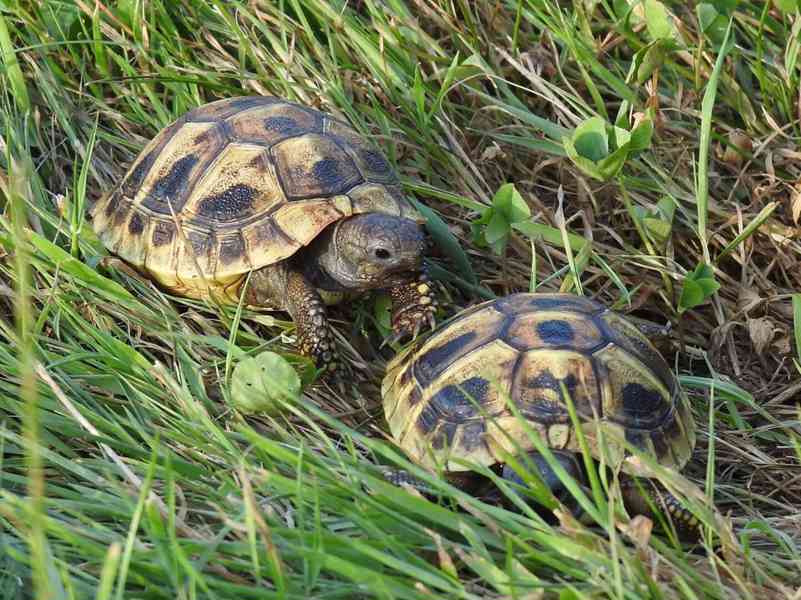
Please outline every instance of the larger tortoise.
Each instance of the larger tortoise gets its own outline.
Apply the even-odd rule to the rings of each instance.
[[[393,438],[417,462],[431,469],[442,468],[457,481],[476,483],[464,461],[484,466],[499,466],[504,477],[520,482],[518,477],[503,459],[524,450],[552,490],[564,492],[560,480],[536,449],[526,428],[537,433],[567,472],[581,480],[583,475],[575,454],[581,449],[563,392],[568,391],[592,455],[599,460],[603,442],[606,458],[630,475],[639,475],[638,463],[627,450],[625,442],[650,454],[661,464],[680,470],[688,461],[695,444],[695,424],[684,393],[664,359],[637,327],[620,315],[591,300],[566,294],[523,293],[489,301],[462,312],[425,340],[417,341],[390,362],[383,384],[384,409]],[[670,494],[652,484],[623,475],[622,486],[624,500],[633,512],[649,514],[649,500],[664,504],[682,532],[692,532],[696,521]],[[401,472],[392,472],[389,477],[397,482],[409,478]],[[507,402],[513,402],[523,419],[517,418]]]
[[[197,298],[213,297],[224,302],[239,302],[244,283],[249,280],[246,303],[288,310],[296,324],[300,350],[324,365],[332,364],[333,343],[323,303],[347,293],[382,288],[390,290],[393,300],[393,326],[397,337],[415,336],[423,323],[433,323],[434,304],[421,269],[425,241],[420,215],[402,194],[397,177],[384,156],[343,122],[321,112],[274,97],[241,97],[217,101],[191,110],[160,132],[144,149],[119,184],[90,209],[94,227],[105,246],[176,294]]]

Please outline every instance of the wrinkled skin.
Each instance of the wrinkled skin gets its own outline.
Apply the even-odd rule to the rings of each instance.
[[[350,293],[381,289],[388,290],[393,300],[392,321],[395,340],[416,336],[424,324],[433,327],[435,306],[427,279],[422,270],[422,261],[426,243],[424,231],[418,223],[410,219],[381,213],[367,213],[341,220],[327,227],[310,246],[298,252],[292,259],[254,271],[251,279],[248,303],[254,305],[267,305],[288,310],[296,325],[300,352],[314,358],[320,367],[334,368],[334,344],[321,292]]]

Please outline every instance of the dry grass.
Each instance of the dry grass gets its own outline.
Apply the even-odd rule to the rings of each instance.
[[[0,12],[0,111],[0,196],[4,201],[0,298],[0,396],[2,459],[0,590],[26,598],[32,582],[59,597],[180,597],[561,598],[796,597],[801,581],[800,309],[792,309],[801,288],[801,110],[800,69],[787,49],[799,46],[799,12],[783,14],[771,4],[742,3],[731,12],[735,44],[724,61],[711,115],[708,203],[695,184],[701,146],[702,98],[717,55],[714,34],[700,32],[696,15],[674,2],[677,47],[642,84],[626,76],[636,53],[652,41],[640,6],[625,20],[619,3],[409,1],[332,3],[314,0],[207,3],[168,3],[8,3]],[[305,410],[289,418],[243,418],[228,407],[226,375],[241,357],[269,347],[291,356],[291,325],[283,315],[246,311],[237,327],[234,311],[171,297],[117,267],[98,264],[105,253],[82,218],[84,206],[110,187],[152,135],[182,112],[205,101],[245,93],[281,95],[338,114],[386,147],[409,189],[445,223],[430,259],[447,298],[442,317],[489,296],[529,289],[535,260],[537,290],[576,289],[568,274],[579,274],[583,292],[628,314],[672,324],[674,333],[663,349],[690,392],[702,434],[686,478],[711,498],[718,515],[704,543],[690,552],[654,536],[636,548],[608,530],[551,526],[534,515],[515,515],[438,484],[444,507],[380,485],[371,464],[399,461],[385,437],[378,386],[387,359],[372,297],[333,311],[342,351],[358,374],[344,392],[323,382],[307,391]],[[628,159],[619,175],[601,183],[566,158],[560,137],[594,114],[614,122],[619,109],[627,128],[649,107],[656,111],[651,148]],[[505,182],[513,182],[529,207],[536,229],[514,228],[502,256],[476,243],[472,226]],[[720,289],[704,304],[680,312],[684,279],[708,256]],[[652,237],[642,215],[668,196],[677,208],[664,245]],[[454,238],[467,256],[476,281],[459,269]],[[562,240],[567,232],[583,240],[568,252]],[[29,301],[19,284],[30,272]],[[42,511],[27,501],[40,490]]]

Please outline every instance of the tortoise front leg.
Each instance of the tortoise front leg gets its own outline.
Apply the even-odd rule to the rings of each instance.
[[[253,273],[248,303],[255,305],[271,305],[287,310],[296,326],[298,348],[301,354],[312,357],[320,368],[331,371],[337,370],[334,358],[335,343],[326,312],[326,308],[318,292],[302,273],[282,263],[263,268]]]
[[[416,280],[394,286],[389,290],[392,301],[392,325],[394,333],[391,341],[399,341],[407,337],[416,338],[421,328],[425,325],[435,328],[436,301],[434,300],[432,285],[426,273],[421,273]]]

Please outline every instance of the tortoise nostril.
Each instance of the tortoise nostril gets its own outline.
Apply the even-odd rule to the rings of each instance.
[[[391,255],[389,251],[383,248],[379,248],[375,250],[374,254],[376,258],[383,260],[389,259]]]

